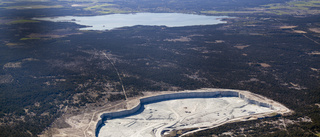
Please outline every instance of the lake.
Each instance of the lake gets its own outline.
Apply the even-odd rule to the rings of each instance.
[[[71,16],[55,17],[33,18],[36,20],[48,21],[57,22],[73,22],[82,25],[89,26],[79,30],[110,30],[123,27],[129,27],[138,25],[155,26],[179,27],[189,26],[204,25],[211,25],[223,23],[227,22],[220,20],[224,18],[230,18],[227,16],[210,16],[190,14],[176,13],[137,13],[133,14],[112,14],[108,15],[90,16]]]

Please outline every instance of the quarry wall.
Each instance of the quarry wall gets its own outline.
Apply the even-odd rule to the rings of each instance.
[[[181,92],[165,94],[146,97],[144,97],[140,98],[138,104],[133,107],[130,109],[113,112],[104,113],[100,116],[100,120],[98,121],[96,125],[96,129],[95,133],[97,137],[100,129],[104,124],[104,121],[111,118],[116,118],[128,116],[138,112],[142,107],[144,104],[148,104],[158,102],[169,100],[181,99],[192,98],[207,98],[228,97],[238,97],[246,101],[251,104],[254,104],[259,106],[266,107],[273,109],[273,106],[270,104],[253,100],[240,93],[237,91],[209,91],[205,91],[203,92]]]

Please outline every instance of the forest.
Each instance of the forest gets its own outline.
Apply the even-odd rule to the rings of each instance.
[[[65,112],[65,108],[81,109],[90,103],[96,103],[104,101],[115,101],[124,99],[121,84],[123,84],[129,97],[140,95],[145,91],[159,91],[210,88],[223,88],[247,90],[265,96],[281,103],[295,111],[293,115],[268,118],[259,120],[227,124],[220,127],[197,133],[192,136],[209,136],[213,135],[224,136],[226,132],[232,132],[238,136],[316,136],[320,131],[320,110],[319,106],[320,94],[320,77],[319,42],[319,34],[309,28],[320,28],[319,15],[300,17],[263,14],[250,14],[238,15],[234,18],[224,19],[229,23],[216,25],[180,27],[152,26],[136,26],[106,31],[78,31],[82,26],[71,23],[60,22],[56,23],[43,21],[35,22],[30,21],[33,17],[95,14],[96,11],[90,11],[79,8],[57,8],[25,10],[0,8],[0,117],[0,136],[36,136],[40,134]],[[192,6],[194,1],[186,0],[182,5],[175,1],[167,5],[168,1],[148,1],[143,5],[139,5],[140,1],[118,1],[112,4],[122,5],[118,9],[130,11],[139,11],[160,12],[159,7],[166,7],[171,11],[188,13],[192,11],[211,10],[212,1],[201,0],[199,6]],[[273,2],[268,0],[262,1],[236,1],[234,5],[227,4],[223,7],[224,1],[217,1],[217,7],[234,9],[235,5],[239,7],[253,7]],[[279,121],[284,119],[296,122],[284,128],[276,128],[279,124],[265,124]],[[27,3],[3,3],[0,7],[24,5]],[[52,1],[51,5],[61,4],[66,5],[71,2]],[[298,119],[309,117],[312,122],[304,121]],[[32,5],[49,4],[44,2],[36,2]],[[178,40],[183,37],[188,38],[187,42]],[[115,69],[119,71],[122,81],[120,81]],[[297,26],[293,28],[280,28],[283,26]],[[307,33],[295,33],[296,29]]]

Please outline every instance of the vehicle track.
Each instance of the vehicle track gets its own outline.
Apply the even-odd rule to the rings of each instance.
[[[108,60],[112,65],[116,72],[120,81],[122,87],[123,93],[125,97],[125,100],[127,100],[127,97],[123,82],[122,83],[122,79],[118,70],[115,66],[113,62],[111,60],[104,51],[103,53],[102,51],[102,53]]]

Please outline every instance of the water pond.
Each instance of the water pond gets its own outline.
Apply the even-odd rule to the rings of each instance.
[[[108,15],[90,16],[69,16],[55,17],[33,18],[36,20],[48,21],[57,22],[73,22],[82,25],[89,26],[79,29],[82,30],[110,30],[123,27],[129,27],[138,25],[155,26],[179,27],[189,26],[204,25],[211,25],[223,23],[227,23],[221,19],[230,17],[226,16],[210,16],[190,14],[174,13],[136,13],[134,14],[112,14]]]

